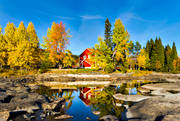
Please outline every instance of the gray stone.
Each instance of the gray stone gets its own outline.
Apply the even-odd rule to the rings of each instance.
[[[180,87],[179,89],[180,85],[180,83],[158,83],[156,84],[150,84],[144,85],[141,87],[146,89],[153,90],[164,90],[168,91],[169,90],[176,91],[180,91]]]
[[[98,115],[101,113],[98,111],[93,111],[93,114]]]
[[[118,118],[112,115],[107,115],[102,117],[98,120],[103,121],[119,121]]]
[[[63,119],[67,119],[72,118],[74,117],[66,114],[65,114],[63,115],[62,115],[55,117],[55,119],[62,120]]]
[[[151,95],[161,96],[170,95],[172,93],[166,92],[168,91],[161,89],[157,89],[159,90],[155,90],[151,92]]]
[[[134,102],[138,102],[152,97],[148,96],[138,95],[124,95],[119,93],[112,96],[114,97],[114,98],[118,100],[129,101]]]
[[[8,120],[10,113],[9,115],[9,111],[3,111],[5,112],[0,112],[0,121],[7,121],[7,118]]]
[[[170,113],[180,112],[180,94],[172,94],[174,95],[159,96],[153,97],[145,100],[138,103],[137,103],[128,109],[127,114],[127,118],[130,119],[139,119],[144,120],[153,121],[161,117]]]

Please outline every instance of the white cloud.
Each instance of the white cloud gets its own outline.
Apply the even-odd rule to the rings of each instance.
[[[121,13],[120,17],[122,20],[127,22],[131,20],[135,20],[143,22],[152,23],[157,23],[162,21],[152,20],[145,19],[131,12],[127,12],[122,14]]]
[[[87,20],[91,20],[100,19],[104,19],[104,17],[103,16],[95,15],[84,15],[79,17],[83,18],[81,19]]]

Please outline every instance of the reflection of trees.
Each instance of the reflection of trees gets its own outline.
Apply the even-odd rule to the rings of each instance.
[[[118,107],[114,105],[116,105],[116,101],[113,97],[113,94],[117,93],[116,92],[115,88],[111,87],[107,87],[109,88],[105,88],[103,91],[99,92],[96,92],[99,94],[96,94],[96,97],[92,99],[92,110],[100,111],[100,117],[106,115],[110,115],[108,114],[114,115],[120,118],[121,117],[121,113],[123,112],[125,108],[123,107]]]
[[[72,101],[75,97],[76,96],[72,96],[73,90],[64,90],[63,92],[63,96],[61,97],[65,98],[67,105],[65,107],[66,111],[67,110],[71,107],[72,103]]]
[[[54,98],[61,97],[62,93],[62,91],[58,90],[53,90],[49,88],[51,87],[42,86],[41,85],[37,91],[36,89],[36,92],[42,95],[47,95],[49,97]]]
[[[72,100],[73,100],[75,96],[72,96],[73,90],[59,90],[55,89],[57,90],[53,89],[50,89],[50,87],[43,86],[39,86],[41,87],[37,90],[35,91],[38,93],[42,95],[44,95],[44,94],[48,96],[49,97],[53,98],[54,99],[59,99],[57,98],[61,97],[65,98],[67,105],[66,104],[65,109],[69,109],[70,108],[72,104]]]

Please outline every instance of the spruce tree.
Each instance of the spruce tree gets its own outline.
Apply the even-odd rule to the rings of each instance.
[[[146,68],[149,69],[150,69],[150,49],[151,51],[150,41],[148,40],[146,45],[145,50],[147,58],[148,62],[147,60]]]
[[[112,45],[113,47],[112,42],[112,37],[111,24],[108,18],[107,18],[105,22],[105,40],[104,40],[107,46],[112,50],[113,49]]]
[[[162,43],[161,38],[158,39],[158,44],[156,50],[157,48],[156,52],[157,50],[157,59],[156,65],[159,66],[157,64],[160,63],[159,67],[161,68],[158,68],[162,71],[164,67],[164,58],[165,60],[164,53],[164,47]]]
[[[136,56],[139,55],[141,49],[141,45],[137,40],[136,43],[135,48]]]
[[[156,69],[157,55],[158,57],[157,52],[158,41],[156,37],[154,45],[152,45],[152,46],[151,50],[152,48],[151,53],[151,69],[155,71]]]
[[[154,41],[151,37],[150,41],[150,45],[149,56],[150,60],[151,59],[152,53],[152,51],[154,47]]]
[[[171,55],[172,51],[171,47],[168,45],[165,47],[165,70],[168,72],[172,71],[173,67]]]
[[[174,41],[173,43],[171,56],[172,60],[177,60],[178,58],[178,56],[175,43]]]
[[[149,57],[151,47],[150,46],[150,41],[148,40],[146,44],[146,46],[145,50]]]

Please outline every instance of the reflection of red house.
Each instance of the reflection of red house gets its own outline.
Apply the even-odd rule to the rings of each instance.
[[[88,88],[81,88],[80,91],[80,96],[79,96],[82,101],[87,105],[91,104],[90,103],[90,99],[93,97],[95,97],[95,92],[103,90],[101,89],[103,88],[90,87]]]
[[[84,51],[80,56],[80,67],[83,68],[91,68],[91,66],[90,57],[92,53],[92,49],[90,48],[85,49]]]

